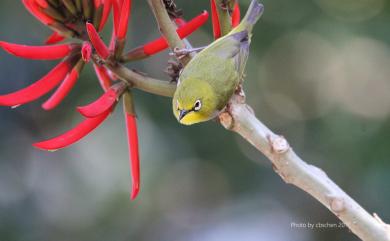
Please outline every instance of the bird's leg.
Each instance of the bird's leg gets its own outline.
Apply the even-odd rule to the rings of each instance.
[[[202,50],[207,47],[205,46],[201,47],[193,48],[181,48],[183,49],[176,48],[169,54],[172,56],[174,56],[180,59],[181,58],[191,53],[196,52],[196,53],[202,51]]]
[[[241,103],[245,103],[246,97],[245,93],[243,89],[242,83],[240,83],[237,87],[235,91],[235,96],[233,96],[237,102]]]
[[[183,16],[183,12],[182,9],[179,9],[176,4],[174,0],[163,0],[163,2],[168,13],[171,18],[181,18]]]
[[[234,5],[237,2],[230,0],[223,0],[221,1],[220,2],[220,6],[219,4],[220,8],[224,11],[227,11],[230,17],[233,11]]]
[[[226,0],[222,0],[220,4],[220,8],[224,11],[227,11],[228,9],[228,1]]]

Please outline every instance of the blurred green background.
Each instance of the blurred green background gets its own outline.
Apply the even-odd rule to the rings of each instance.
[[[75,111],[75,106],[88,103],[102,94],[90,65],[88,66],[72,93],[59,108],[49,113],[39,108],[42,100],[14,109],[0,108],[0,241],[92,240],[185,241],[281,240],[303,241],[314,240],[359,240],[346,228],[293,228],[292,223],[322,223],[339,224],[338,220],[318,202],[293,186],[285,184],[273,170],[268,160],[238,136],[225,130],[214,121],[189,127],[179,125],[172,115],[170,99],[136,91],[136,106],[138,111],[141,154],[142,189],[138,199],[132,203],[129,199],[130,182],[124,122],[120,107],[100,128],[71,148],[52,153],[43,152],[32,148],[31,143],[54,136],[72,127],[82,119]],[[264,0],[265,14],[255,28],[245,85],[249,103],[263,122],[276,132],[285,136],[303,159],[324,169],[333,180],[370,212],[377,212],[385,221],[390,222],[390,26],[390,3],[385,0]],[[38,23],[22,6],[21,1],[1,0],[0,5],[0,40],[39,45],[51,32]],[[0,93],[4,94],[24,87],[43,76],[55,63],[19,59],[0,51]],[[133,1],[128,49],[159,36],[153,17],[145,1]],[[163,72],[168,58],[168,51],[146,60],[127,64],[154,77],[169,79]],[[188,19],[209,8],[209,1],[176,0]],[[211,21],[189,38],[194,46],[204,46],[212,41]],[[244,13],[250,1],[241,0],[240,4]],[[107,26],[104,36],[107,41],[110,30]]]

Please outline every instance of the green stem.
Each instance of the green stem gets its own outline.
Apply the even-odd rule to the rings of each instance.
[[[126,82],[130,85],[141,90],[154,94],[168,97],[172,97],[176,89],[176,84],[172,82],[151,78],[138,73],[127,68],[120,64],[112,65],[105,65],[116,75],[122,80]]]
[[[125,91],[123,95],[123,105],[124,111],[128,114],[132,114],[130,115],[136,116],[134,101],[133,95],[130,89],[126,91]]]
[[[232,27],[231,22],[232,21],[231,16],[235,2],[234,0],[216,0],[216,2],[218,14],[221,30],[221,35],[223,36],[227,34],[231,31]]]
[[[167,11],[165,6],[161,0],[148,0],[149,4],[152,9],[159,27],[161,33],[166,39],[171,49],[171,50],[178,49],[182,49],[186,47],[185,43],[181,40],[176,31],[176,27],[170,18]],[[192,59],[191,55],[187,55],[179,59],[182,64],[185,65]]]

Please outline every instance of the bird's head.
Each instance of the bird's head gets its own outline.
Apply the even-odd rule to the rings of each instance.
[[[174,96],[172,105],[174,114],[177,119],[181,124],[190,125],[197,123],[206,121],[211,119],[215,117],[218,112],[217,107],[217,97],[211,86],[205,81],[200,80],[196,79],[186,79],[179,84]]]

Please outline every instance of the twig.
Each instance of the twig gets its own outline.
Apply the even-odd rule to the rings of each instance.
[[[174,23],[172,23],[165,6],[162,0],[148,0],[149,4],[152,9],[158,24],[160,32],[166,39],[173,52],[176,49],[182,49],[186,47],[185,43],[182,41],[176,32],[176,27]],[[186,55],[179,59],[182,64],[185,65],[191,60],[191,56],[190,55]]]
[[[134,87],[147,92],[158,95],[172,97],[176,89],[176,84],[172,82],[160,80],[148,77],[131,70],[119,64],[113,66],[108,66],[109,69],[122,80],[130,84]]]
[[[130,86],[153,94],[169,97],[172,97],[176,89],[176,84],[169,81],[165,81],[153,78],[147,76],[137,72],[129,69],[122,65],[114,61],[107,60],[107,61],[101,59],[97,54],[92,54],[92,60],[98,65],[103,65],[109,69],[113,73],[121,80],[125,82]]]
[[[290,147],[286,139],[275,134],[256,118],[251,108],[245,103],[245,99],[242,92],[233,96],[225,112],[221,113],[219,117],[221,123],[226,129],[231,130],[239,134],[270,159],[275,168],[276,173],[278,173],[286,183],[290,183],[300,188],[315,198],[331,211],[348,226],[351,231],[364,241],[390,241],[390,230],[389,225],[385,224],[378,216],[372,216],[330,179],[322,170],[303,161]],[[185,46],[176,33],[161,0],[149,0],[161,31],[168,41],[171,48],[182,48]],[[230,18],[222,18],[227,26]]]

